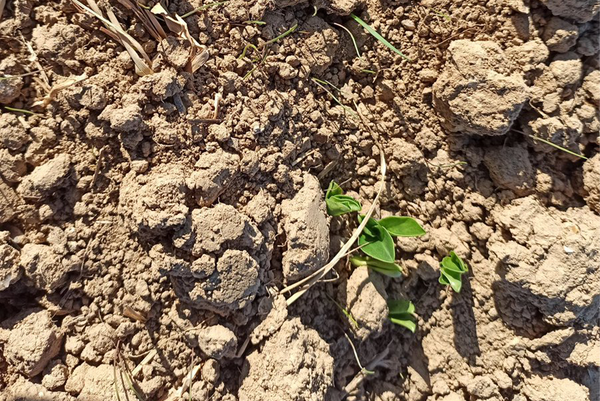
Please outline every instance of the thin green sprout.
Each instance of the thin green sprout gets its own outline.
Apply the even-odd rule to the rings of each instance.
[[[260,65],[265,61],[269,53],[267,50],[264,55],[262,59],[261,59],[256,63],[255,63],[253,67],[243,78],[243,80],[244,80],[251,76],[252,74],[258,67]]]
[[[347,318],[353,326],[357,329],[359,328],[359,324],[358,323],[348,310],[344,308],[336,301],[330,296],[327,293],[326,295],[340,310]]]
[[[115,395],[116,395],[117,401],[121,401],[121,398],[119,392],[117,377],[117,368],[116,363],[117,362],[113,363],[113,380]]]
[[[296,24],[280,35],[270,40],[265,43],[265,46],[276,42],[286,37],[292,33],[298,28],[298,24]]]
[[[364,28],[373,36],[379,41],[389,48],[391,50],[398,54],[402,57],[408,61],[413,61],[405,55],[390,43],[384,38],[375,30],[356,15],[352,13],[350,16]]]
[[[367,369],[363,367],[360,361],[356,350],[354,345],[348,335],[344,332],[344,334],[349,342],[353,351],[357,363],[361,369],[361,372],[366,375],[372,375],[376,372]]]
[[[28,110],[16,108],[5,106],[3,106],[5,109],[11,111],[16,112],[20,112],[25,114],[34,115],[39,115],[36,113]]]
[[[544,139],[536,136],[534,135],[528,135],[532,138],[540,141],[555,148],[572,155],[585,160],[589,159],[586,156],[579,154],[576,153],[558,145]]]
[[[262,25],[266,25],[266,22],[257,20],[247,20],[249,21],[244,21],[245,24],[249,24]]]
[[[244,48],[243,52],[242,53],[238,58],[239,59],[243,59],[246,55],[246,51],[247,53],[248,48],[251,48],[258,52],[259,50],[254,44],[250,43],[248,43]]]
[[[512,131],[514,131],[526,136],[528,136],[536,140],[538,140],[546,144],[564,152],[585,160],[589,160],[586,156],[573,152],[567,149],[537,136],[529,134],[514,128],[512,128]]]
[[[435,11],[436,10],[432,10],[433,13],[438,16],[442,17],[448,21],[450,22],[451,21],[451,17],[448,15],[444,13]]]

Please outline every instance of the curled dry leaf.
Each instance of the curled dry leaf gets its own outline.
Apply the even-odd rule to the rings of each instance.
[[[65,80],[51,87],[48,93],[41,99],[33,103],[32,107],[40,106],[45,107],[53,100],[54,100],[57,95],[60,91],[69,87],[88,78],[86,74],[84,74],[77,76],[72,77]]]
[[[169,30],[181,38],[188,41],[190,45],[190,53],[186,67],[186,71],[192,73],[198,70],[201,66],[205,64],[209,56],[208,51],[199,44],[192,36],[189,31],[187,24],[179,15],[175,14],[172,17],[163,6],[158,2],[151,10],[152,13],[163,16]]]

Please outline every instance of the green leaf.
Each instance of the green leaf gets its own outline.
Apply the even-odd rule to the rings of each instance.
[[[356,200],[353,197],[345,195],[334,195],[326,199],[327,213],[331,216],[337,216],[353,212],[358,212],[362,210],[362,205]]]
[[[394,323],[404,327],[408,329],[414,333],[416,329],[417,325],[417,321],[414,304],[408,300],[392,300],[388,301],[388,305],[389,313],[388,318]]]
[[[361,247],[361,251],[367,255],[382,262],[393,263],[395,262],[395,245],[391,236],[387,230],[379,225],[376,220],[371,218],[363,230],[359,237],[358,243]],[[362,221],[363,216],[359,216],[359,222]]]
[[[468,272],[468,267],[454,251],[451,251],[449,256],[444,257],[440,264],[440,275],[439,282],[444,285],[450,285],[453,290],[458,293],[462,290],[462,283],[461,276]]]
[[[327,211],[330,216],[337,216],[353,212],[359,212],[362,208],[362,204],[352,197],[347,195],[343,195],[343,190],[335,181],[331,181],[325,196]]]
[[[355,266],[359,267],[361,266],[365,266],[379,273],[386,275],[390,277],[398,277],[402,276],[401,267],[395,263],[389,263],[380,261],[375,259],[368,256],[364,257],[359,256],[355,256],[350,258],[351,263]]]
[[[378,221],[379,225],[385,228],[392,236],[407,237],[417,237],[426,234],[425,230],[421,226],[415,219],[408,217],[401,217],[391,216]]]
[[[335,195],[340,195],[344,194],[342,189],[336,182],[332,180],[329,185],[325,198],[327,199]]]

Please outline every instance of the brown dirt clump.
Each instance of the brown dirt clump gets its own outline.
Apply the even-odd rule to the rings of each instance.
[[[139,399],[120,376],[128,372],[141,399],[167,401],[360,400],[453,401],[594,401],[599,399],[600,221],[600,34],[598,1],[518,0],[503,1],[231,0],[222,4],[179,0],[163,2],[170,17],[187,26],[180,30],[164,16],[150,17],[156,1],[100,1],[99,10],[139,43],[128,50],[107,31],[102,22],[70,0],[48,1],[13,0],[5,3],[0,24],[0,400],[79,401]],[[364,267],[354,268],[346,257],[296,302],[288,306],[289,294],[282,291],[328,263],[347,241],[358,224],[356,214],[328,217],[323,195],[333,179],[367,211],[379,190],[380,156],[387,160],[387,177],[373,217],[411,216],[428,232],[419,238],[395,238],[396,259],[403,276],[392,278]],[[440,261],[453,250],[469,265],[459,294],[440,284]],[[412,300],[418,329],[413,333],[389,321],[388,301]],[[407,57],[403,57],[369,34],[350,14],[360,17]],[[151,73],[140,77],[130,52],[147,53]]]

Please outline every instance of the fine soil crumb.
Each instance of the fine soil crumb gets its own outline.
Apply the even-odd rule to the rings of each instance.
[[[75,270],[80,263],[79,259],[73,258],[64,258],[54,250],[51,246],[43,244],[25,244],[21,251],[20,264],[23,268],[25,276],[32,281],[36,288],[52,291],[61,285],[65,283],[67,274],[71,271]]]
[[[15,282],[20,278],[22,273],[19,264],[19,258],[20,256],[19,251],[9,244],[7,240],[10,236],[9,232],[4,231],[0,231],[0,291],[7,289],[11,284]]]
[[[527,98],[527,89],[519,73],[514,71],[499,45],[493,42],[474,42],[466,40],[453,41],[448,50],[448,60],[443,72],[433,86],[434,102],[437,111],[444,117],[448,130],[474,135],[504,135],[518,116]]]
[[[327,395],[333,382],[333,362],[327,343],[321,339],[316,331],[302,325],[297,317],[285,322],[277,333],[265,342],[261,349],[254,351],[247,356],[241,377],[241,386],[239,392],[239,401],[268,401],[272,400],[291,401],[298,401],[302,400],[313,401],[328,399]]]
[[[506,230],[512,239],[506,242],[500,239],[496,242],[491,241],[490,252],[497,257],[502,280],[496,283],[498,302],[502,308],[520,308],[514,305],[529,305],[523,309],[520,317],[515,313],[510,321],[517,327],[528,330],[529,325],[537,323],[532,314],[540,316],[543,321],[555,325],[570,325],[575,321],[592,322],[598,319],[598,303],[600,299],[600,255],[595,251],[600,245],[600,218],[588,209],[546,210],[531,196],[514,202],[502,211],[498,209],[492,212],[492,216],[501,227]]]
[[[255,298],[260,282],[258,277],[259,273],[259,266],[256,260],[249,255],[247,251],[230,249],[225,251],[215,265],[214,259],[207,261],[207,267],[192,264],[188,274],[178,272],[178,277],[173,278],[176,290],[181,298],[190,301],[195,308],[206,308],[220,314],[225,314],[243,308]]]
[[[160,236],[171,230],[179,228],[185,224],[188,212],[188,208],[185,203],[187,191],[185,184],[185,171],[181,166],[173,165],[167,165],[156,168],[144,175],[138,175],[134,172],[129,173],[125,178],[121,186],[120,197],[120,207],[123,214],[131,214],[131,226],[134,231],[138,231],[146,235]]]
[[[492,181],[500,188],[511,190],[519,196],[525,196],[532,192],[535,186],[535,180],[534,171],[529,159],[529,154],[526,149],[514,147],[497,147],[487,150],[484,159],[484,164],[489,170]]]
[[[300,400],[513,401],[597,401],[600,397],[598,321],[600,306],[600,139],[600,3],[596,0],[485,1],[233,0],[202,6],[202,1],[169,0],[167,11],[183,28],[164,15],[150,19],[153,2],[98,1],[99,12],[128,33],[126,48],[99,18],[68,2],[14,0],[1,2],[0,39],[0,401],[209,400],[238,401]],[[381,189],[372,217],[411,216],[427,231],[418,238],[395,237],[395,255],[403,273],[399,278],[352,266],[346,254],[324,278],[292,303],[290,298],[299,288],[281,292],[329,262],[357,228],[357,213],[329,217],[323,196],[332,179],[368,209]],[[468,265],[460,293],[439,283],[441,260],[453,251]],[[390,321],[387,301],[408,299],[415,305],[415,333]],[[125,366],[133,373],[137,395],[118,379]],[[153,72],[140,77],[132,51],[149,63]],[[356,16],[378,32],[396,51],[372,35]],[[384,188],[380,188],[381,155],[387,165]],[[71,76],[87,78],[63,88]]]
[[[550,50],[563,53],[569,51],[576,43],[579,33],[578,27],[558,17],[552,17],[546,26],[542,37]]]
[[[361,268],[355,270],[348,279],[345,297],[345,303],[349,312],[358,324],[356,332],[357,336],[362,339],[366,339],[370,335],[375,337],[381,334],[388,317],[387,296],[383,280],[380,276],[370,271],[366,268]]]
[[[325,210],[323,194],[318,181],[314,176],[306,174],[304,178],[304,186],[293,199],[284,201],[282,205],[282,212],[284,216],[284,226],[287,242],[287,249],[284,253],[282,263],[284,276],[287,282],[295,281],[306,276],[326,263],[329,255],[329,226]]]
[[[600,155],[596,155],[584,163],[583,172],[583,187],[587,192],[586,201],[590,208],[600,214]]]
[[[198,335],[198,343],[201,350],[208,356],[217,360],[224,358],[230,358],[235,355],[237,346],[237,339],[234,333],[229,329],[220,325],[214,325],[201,330]]]
[[[18,150],[31,141],[31,139],[22,123],[15,115],[7,113],[2,113],[0,116],[0,147],[14,151]]]
[[[50,194],[59,187],[65,183],[70,167],[70,157],[65,154],[61,154],[44,164],[34,169],[32,173],[24,178],[18,188],[18,192],[25,198],[32,199],[38,199]]]
[[[4,79],[0,80],[0,103],[5,104],[9,104],[20,96],[23,84],[23,80],[19,77],[13,77],[15,78]]]
[[[525,381],[523,392],[529,401],[557,401],[561,400],[584,401],[589,400],[589,391],[584,387],[568,379],[544,378],[539,376],[535,376]]]
[[[578,22],[589,22],[600,9],[600,4],[594,1],[587,1],[569,0],[565,1],[557,0],[542,0],[542,4],[549,8],[551,12],[555,15],[572,19]]]
[[[221,193],[228,189],[227,187],[235,177],[240,168],[240,156],[225,152],[221,150],[214,153],[206,153],[201,156],[195,166],[196,170],[192,173],[187,181],[187,185],[194,195],[199,206],[210,206],[215,202]]]
[[[57,356],[61,348],[63,335],[53,321],[49,311],[43,310],[27,310],[14,318],[2,323],[0,335],[3,339],[4,347],[3,352],[7,361],[11,367],[30,377],[36,376],[42,372],[50,360]]]

